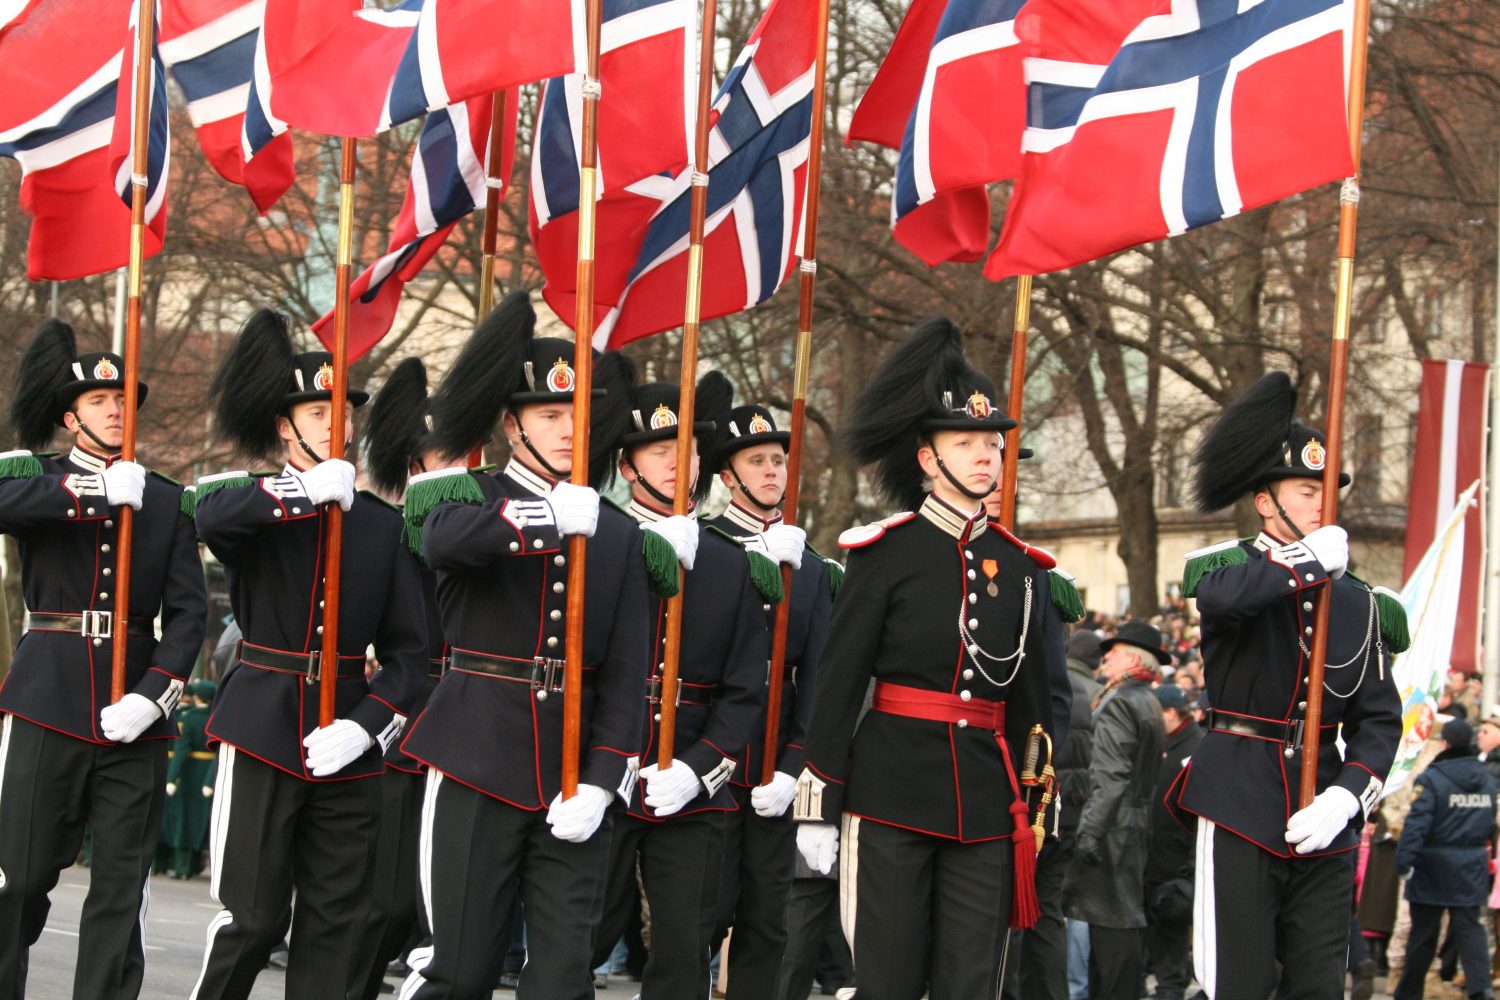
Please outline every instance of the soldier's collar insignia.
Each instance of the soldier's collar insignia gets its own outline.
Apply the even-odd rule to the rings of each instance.
[[[512,457],[505,467],[504,474],[513,481],[539,496],[550,496],[553,482],[530,469],[517,459]]]
[[[934,494],[929,494],[919,510],[921,516],[952,537],[961,541],[966,540],[970,537],[976,524],[982,528],[986,522],[984,509],[981,505],[978,511],[973,514],[966,514],[940,499]]]

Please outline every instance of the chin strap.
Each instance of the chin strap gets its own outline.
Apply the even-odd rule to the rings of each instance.
[[[785,491],[771,504],[762,503],[749,489],[738,475],[731,462],[726,462],[726,468],[735,481],[735,487],[753,506],[766,513],[771,513],[779,510],[785,495]]]
[[[306,443],[289,411],[286,415],[289,425],[292,427],[297,443],[314,464],[318,464],[325,461]]]
[[[531,442],[521,422],[520,414],[515,414],[515,420],[521,442],[540,465],[545,472],[560,482],[570,478],[569,474],[556,469],[544,458]]]
[[[1268,489],[1267,492],[1271,499],[1280,519],[1299,541],[1305,539],[1305,535],[1292,520],[1289,515],[1280,504],[1276,489]]]
[[[623,457],[625,463],[635,475],[637,480],[650,496],[664,507],[669,509],[674,506],[674,500],[666,496],[649,483],[626,453]]]
[[[933,442],[929,439],[926,443],[932,451],[939,470],[952,486],[969,499],[973,500],[982,501],[994,491],[995,486],[998,482],[997,476],[986,490],[975,492],[961,483],[947,468]]]
[[[110,446],[96,435],[85,423],[77,412],[70,410],[81,430],[107,455],[117,455],[121,452],[119,446]]]

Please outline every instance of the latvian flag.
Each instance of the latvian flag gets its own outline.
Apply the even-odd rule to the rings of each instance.
[[[1410,577],[1460,495],[1476,481],[1485,479],[1485,448],[1490,372],[1489,365],[1456,361],[1424,360],[1408,509],[1403,578]],[[1462,581],[1450,662],[1451,668],[1473,674],[1478,670],[1484,564],[1486,492],[1482,484],[1464,527]]]

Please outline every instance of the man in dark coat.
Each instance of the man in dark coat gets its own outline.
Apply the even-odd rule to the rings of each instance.
[[[1167,683],[1154,691],[1160,705],[1165,729],[1165,741],[1154,793],[1151,836],[1145,872],[1145,898],[1148,921],[1146,948],[1148,970],[1154,971],[1156,979],[1155,1000],[1182,1000],[1190,976],[1189,947],[1192,920],[1194,831],[1177,822],[1165,805],[1165,794],[1203,740],[1204,732],[1195,720],[1184,689]]]
[[[1478,917],[1479,908],[1486,905],[1489,889],[1489,845],[1495,834],[1497,781],[1474,755],[1472,726],[1460,718],[1445,723],[1441,734],[1446,747],[1417,778],[1411,807],[1397,848],[1397,867],[1405,879],[1411,918],[1406,963],[1393,995],[1396,1000],[1422,1000],[1425,979],[1434,954],[1445,909],[1449,916],[1450,932],[1457,944],[1469,998],[1493,998],[1487,938]]]
[[[168,767],[165,790],[168,797],[163,826],[163,843],[171,849],[171,876],[180,879],[192,878],[202,870],[204,849],[207,845],[215,755],[207,749],[206,725],[216,687],[213,681],[196,680],[187,685],[191,702],[179,710],[177,717],[180,734],[173,747]]]
[[[169,741],[177,734],[170,717],[198,656],[207,625],[203,570],[181,486],[122,458],[125,367],[119,355],[78,352],[71,328],[49,319],[32,340],[18,369],[10,416],[24,449],[0,454],[0,530],[17,541],[27,622],[0,692],[0,999],[25,995],[28,949],[43,932],[57,876],[77,858],[87,824],[92,831],[93,865],[79,923],[73,996],[79,1000],[134,1000],[142,986],[148,877],[160,834]],[[118,605],[119,524],[124,507],[134,508],[128,608]],[[110,699],[113,651],[125,643],[125,694],[117,702]],[[40,454],[61,426],[71,437],[69,452],[58,456]],[[138,384],[138,402],[146,399],[146,385]]]
[[[1124,622],[1116,635],[1102,642],[1105,689],[1093,707],[1093,744],[1089,794],[1079,821],[1075,854],[1064,901],[1068,916],[1088,922],[1090,929],[1089,992],[1090,1000],[1136,1000],[1140,981],[1145,916],[1144,877],[1154,786],[1160,764],[1164,737],[1162,713],[1150,687],[1160,665],[1170,661],[1159,631],[1146,623]]]

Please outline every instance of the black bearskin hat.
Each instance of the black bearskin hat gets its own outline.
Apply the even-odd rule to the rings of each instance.
[[[16,371],[15,386],[10,412],[10,419],[22,447],[34,451],[44,449],[79,395],[96,388],[124,389],[124,360],[111,352],[90,352],[78,356],[74,332],[68,324],[50,317],[40,325],[28,346]],[[145,402],[149,387],[143,382],[137,381],[137,406]]]
[[[1273,370],[1260,378],[1249,390],[1225,408],[1204,436],[1194,456],[1193,495],[1196,508],[1207,514],[1229,506],[1246,494],[1270,482],[1288,478],[1322,478],[1326,453],[1324,435],[1294,419],[1296,391],[1287,373]],[[1347,486],[1350,480],[1347,474],[1340,473],[1339,486]]]
[[[856,400],[849,422],[842,435],[846,447],[861,465],[876,464],[876,485],[890,502],[904,509],[915,509],[922,501],[924,477],[916,453],[929,432],[936,430],[1008,430],[1017,425],[993,406],[994,382],[970,366],[964,356],[959,330],[948,318],[938,317],[925,322],[884,358]]]
[[[430,446],[431,431],[429,421],[426,368],[420,358],[412,357],[401,361],[375,396],[364,430],[364,465],[375,488],[386,496],[397,497],[404,491],[412,462],[417,461]]]
[[[533,340],[536,316],[526,292],[511,292],[480,322],[432,396],[434,444],[448,458],[460,457],[489,441],[509,397],[523,384],[523,366]]]

